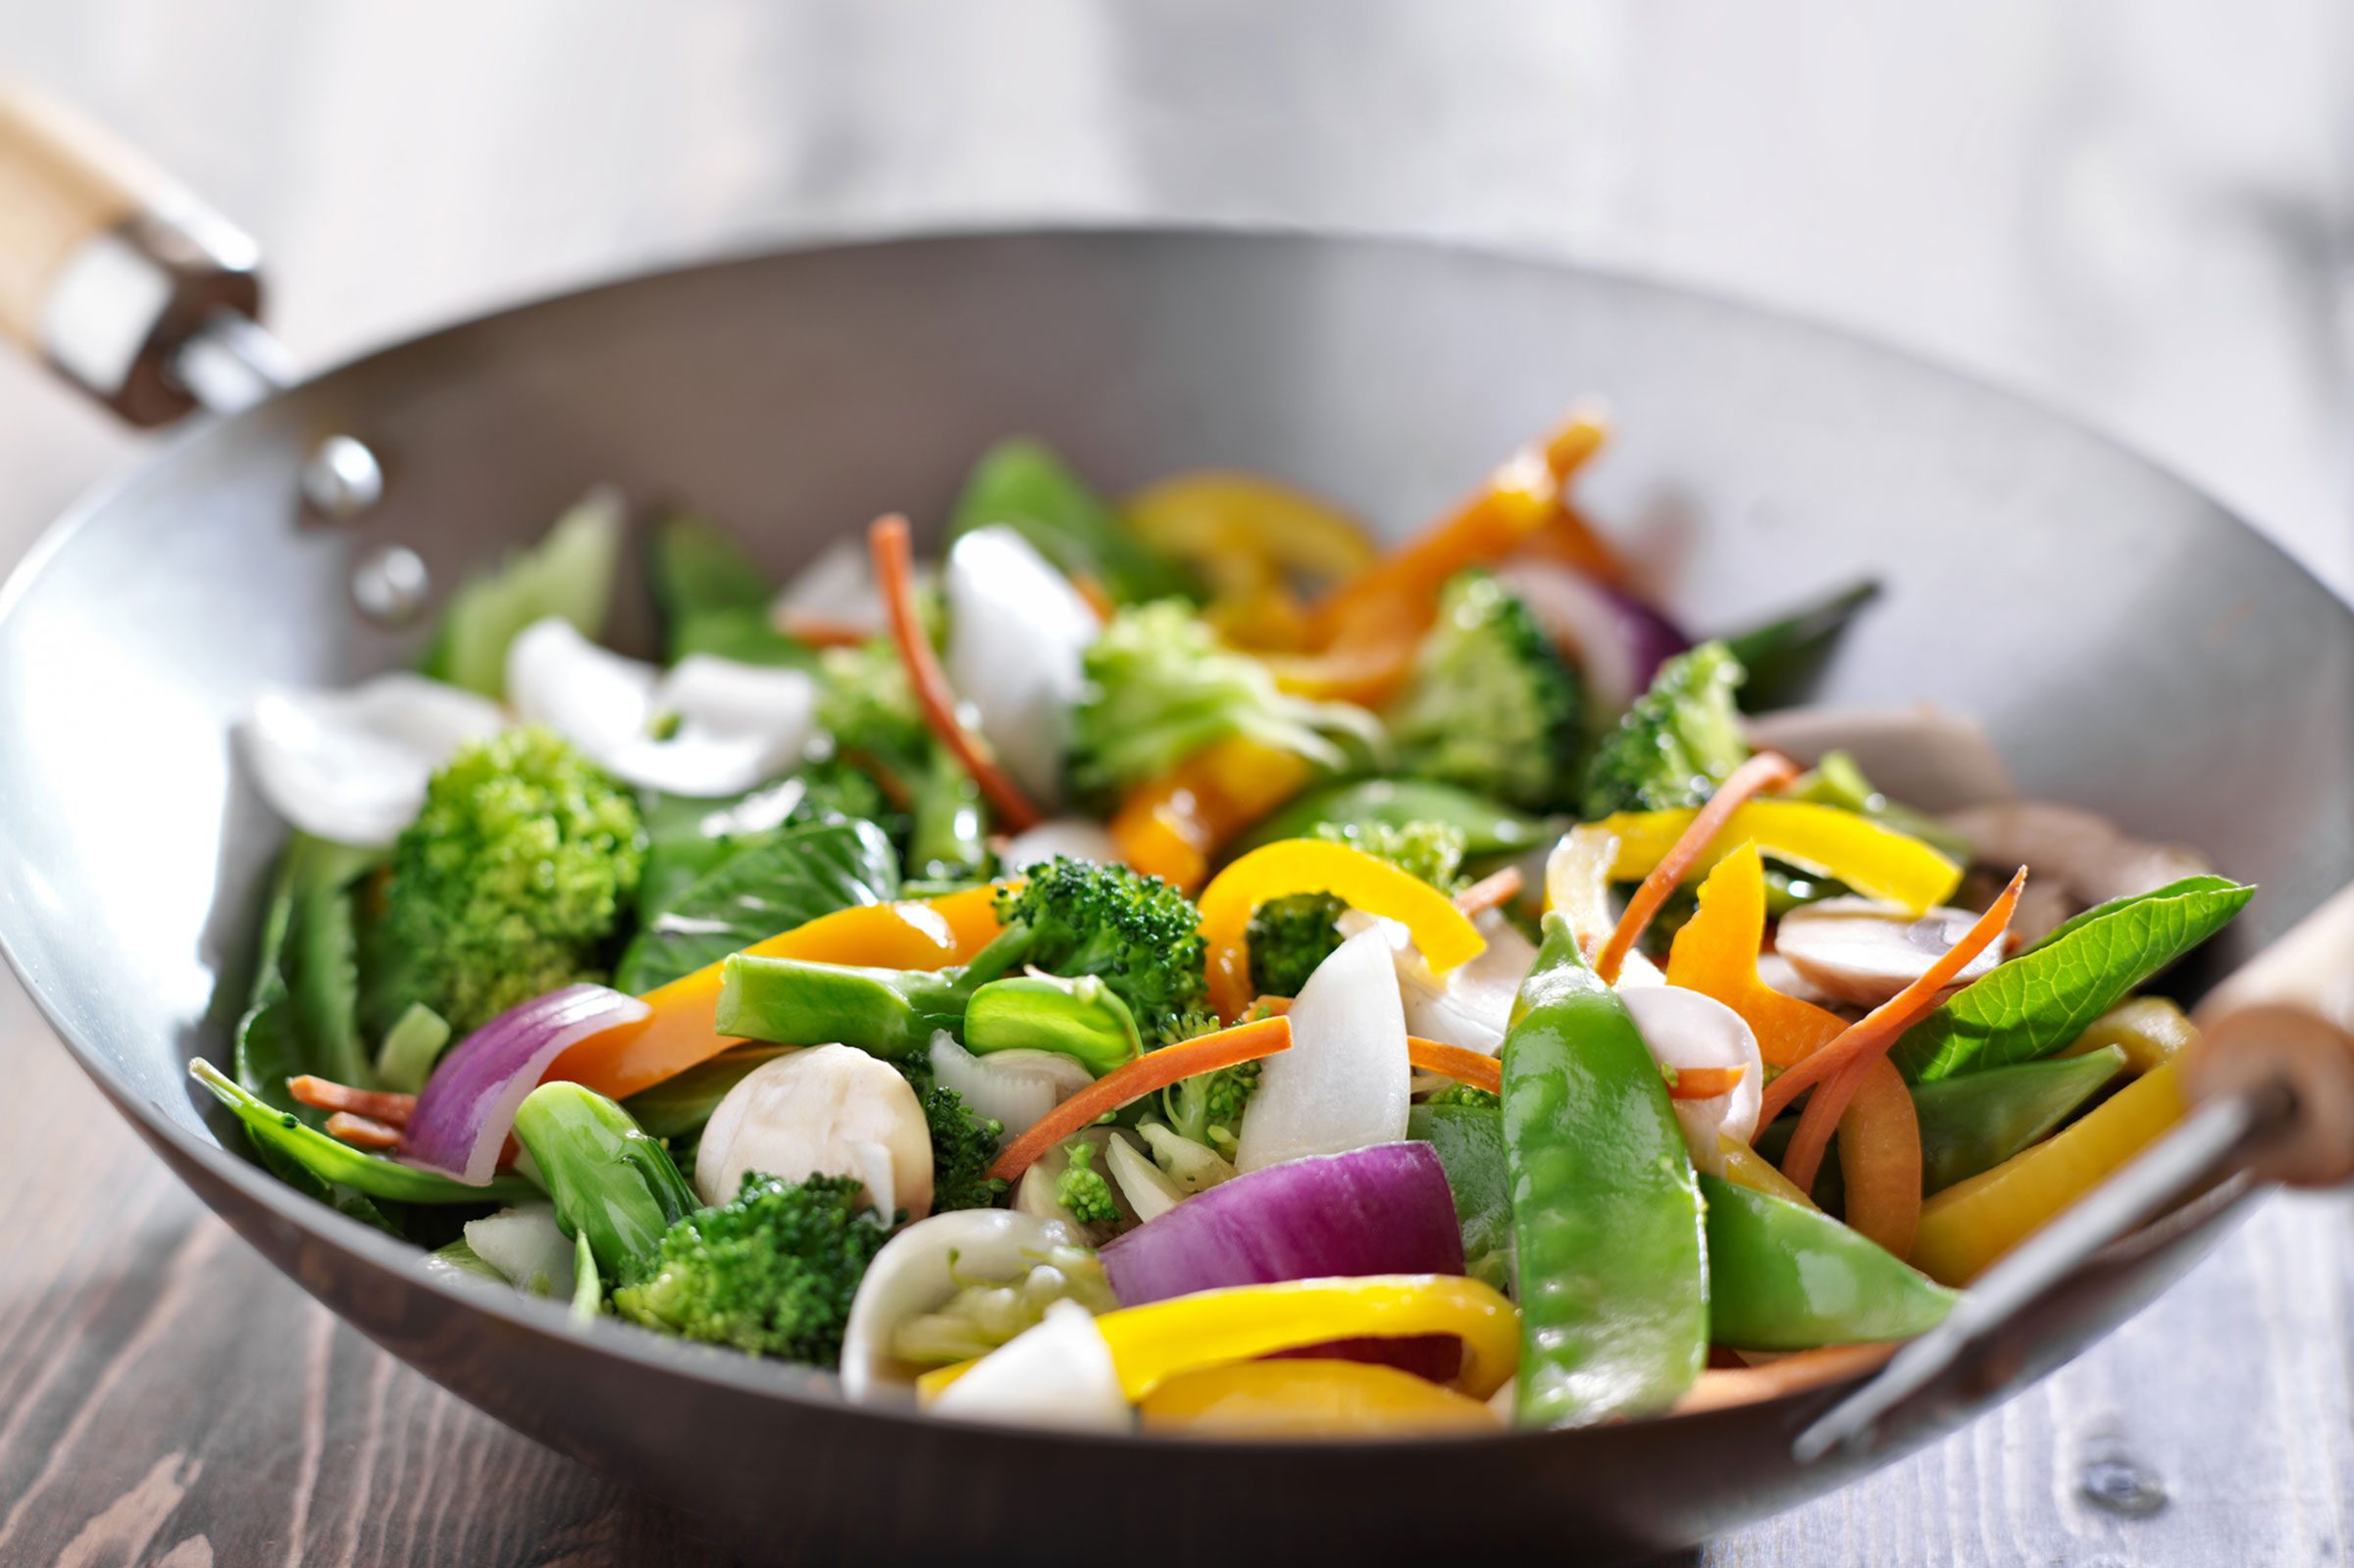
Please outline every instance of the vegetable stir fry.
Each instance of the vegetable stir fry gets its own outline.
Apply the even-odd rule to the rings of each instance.
[[[357,1220],[419,1243],[426,1268],[562,1300],[575,1316],[837,1370],[847,1398],[1083,1431],[1343,1440],[1580,1425],[1721,1404],[1840,1371],[1941,1321],[1970,1282],[2178,1117],[2182,1012],[2140,988],[2232,919],[2253,890],[2076,809],[2018,800],[1969,722],[1919,709],[1924,755],[1965,757],[1938,796],[1889,801],[1837,743],[1842,716],[1785,704],[1873,590],[1861,583],[1706,640],[1685,635],[1567,493],[1604,430],[1582,414],[1510,456],[1450,514],[1387,551],[1333,505],[1266,478],[1184,474],[1116,503],[1036,439],[983,453],[927,564],[896,516],[778,584],[724,529],[677,515],[642,531],[667,658],[647,663],[603,645],[633,529],[605,491],[450,598],[422,666],[337,692],[263,692],[241,733],[252,779],[289,823],[230,1062],[190,1064],[273,1172]]]

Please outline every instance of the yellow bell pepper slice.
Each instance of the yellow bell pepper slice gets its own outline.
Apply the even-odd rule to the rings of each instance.
[[[1258,475],[1231,471],[1201,471],[1174,476],[1132,495],[1121,508],[1124,523],[1150,546],[1197,566],[1219,597],[1240,597],[1281,582],[1293,572],[1327,580],[1345,579],[1369,567],[1377,555],[1364,530],[1337,508],[1311,494]]]
[[[2164,1064],[2198,1039],[2199,1032],[2177,1003],[2160,996],[2129,997],[2096,1019],[2078,1039],[2055,1054],[2064,1057],[2081,1056],[2115,1044],[2124,1049],[2126,1072],[2137,1078]]]
[[[1831,806],[1798,801],[1754,801],[1739,807],[1694,867],[1694,875],[1704,875],[1744,842],[1754,840],[1760,850],[1796,867],[1845,883],[1861,894],[1898,904],[1918,913],[1942,903],[1959,887],[1963,869],[1925,843],[1860,815]],[[1612,878],[1623,882],[1641,880],[1667,854],[1696,815],[1695,809],[1616,814],[1597,824],[1620,840]]]
[[[1223,1019],[1235,1019],[1252,1000],[1246,928],[1254,909],[1271,899],[1299,893],[1328,892],[1363,913],[1394,919],[1407,927],[1431,971],[1443,974],[1484,951],[1485,938],[1446,895],[1398,868],[1345,844],[1316,839],[1287,839],[1265,845],[1232,862],[1208,885],[1200,897],[1201,932],[1206,947],[1209,1000]]]
[[[999,933],[993,886],[980,886],[931,900],[891,902],[840,910],[743,949],[751,955],[798,958],[815,962],[934,970],[964,961]],[[585,1038],[560,1055],[546,1076],[580,1083],[614,1099],[623,1098],[683,1072],[738,1042],[718,1032],[715,1024],[723,967],[715,963],[644,994],[650,1016]]]
[[[1749,1145],[1728,1135],[1719,1134],[1718,1146],[1724,1178],[1735,1185],[1812,1208],[1817,1207],[1810,1193],[1798,1187],[1771,1162]]]
[[[1459,1275],[1375,1275],[1293,1281],[1212,1290],[1108,1312],[1097,1318],[1124,1392],[1132,1400],[1144,1400],[1168,1381],[1188,1374],[1334,1340],[1446,1335],[1460,1340],[1465,1354],[1456,1384],[1470,1398],[1485,1399],[1511,1379],[1517,1369],[1520,1336],[1518,1310],[1493,1288]],[[975,1360],[927,1372],[916,1381],[919,1397],[927,1403],[979,1362]]]
[[[1295,754],[1238,736],[1206,747],[1164,777],[1136,787],[1123,800],[1107,829],[1123,860],[1134,870],[1159,877],[1191,895],[1207,875],[1209,859],[1232,836],[1265,817],[1304,787],[1313,774],[1312,766]]]
[[[1139,1403],[1140,1422],[1146,1431],[1233,1440],[1362,1440],[1496,1432],[1504,1425],[1488,1405],[1393,1367],[1342,1360],[1294,1359],[1245,1362],[1172,1377]]]
[[[1910,1261],[1931,1277],[1952,1286],[1966,1285],[2174,1126],[2185,1111],[2177,1059],[2170,1059],[2123,1089],[2075,1123],[2000,1165],[1934,1194],[1923,1207]]]
[[[1665,971],[1668,984],[1701,992],[1724,1004],[1748,1023],[1768,1065],[1792,1065],[1841,1033],[1847,1025],[1837,1014],[1773,989],[1760,976],[1758,965],[1766,922],[1766,890],[1762,859],[1756,843],[1744,843],[1721,860],[1698,889],[1698,910],[1674,937]]]

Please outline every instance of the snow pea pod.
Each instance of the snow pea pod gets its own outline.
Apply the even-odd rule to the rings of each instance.
[[[1516,1410],[1522,1426],[1564,1427],[1663,1409],[1693,1383],[1703,1366],[1708,1339],[1708,1274],[1701,1199],[1692,1164],[1661,1074],[1618,995],[1586,966],[1566,920],[1555,913],[1544,921],[1544,942],[1516,1000],[1502,1050],[1502,1118],[1522,1322]]]
[[[1407,1138],[1431,1143],[1441,1162],[1455,1199],[1464,1246],[1466,1274],[1502,1291],[1510,1290],[1512,1271],[1512,1220],[1500,1112],[1485,1104],[1423,1104],[1412,1107],[1407,1120]]]
[[[1856,1231],[1813,1209],[1703,1174],[1698,1181],[1707,1205],[1707,1239],[1710,1274],[1709,1322],[1712,1342],[1745,1349],[1777,1351],[1908,1338],[1932,1328],[1950,1312],[1958,1293],[1927,1279]]]

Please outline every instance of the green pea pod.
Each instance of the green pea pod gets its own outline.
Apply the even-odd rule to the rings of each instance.
[[[1512,1223],[1501,1115],[1497,1109],[1482,1104],[1418,1104],[1408,1112],[1407,1138],[1429,1142],[1440,1159],[1456,1201],[1464,1245],[1466,1274],[1504,1292],[1510,1291],[1512,1276]]]
[[[190,1062],[188,1072],[235,1114],[261,1146],[323,1182],[373,1197],[419,1204],[492,1204],[530,1201],[537,1195],[530,1184],[515,1177],[499,1177],[478,1188],[442,1175],[376,1156],[346,1144],[270,1105],[200,1057]]]
[[[1318,828],[1406,827],[1418,822],[1432,822],[1458,829],[1464,834],[1464,854],[1476,858],[1531,849],[1559,835],[1560,827],[1455,786],[1422,780],[1358,780],[1312,789],[1299,796],[1244,837],[1235,849],[1237,854],[1279,839],[1312,836]]]
[[[968,990],[955,970],[936,973],[830,964],[739,954],[726,958],[716,1023],[722,1034],[786,1044],[846,1043],[887,1058],[908,1058],[926,1049],[934,1031],[960,1029]]]
[[[1043,1049],[1070,1056],[1099,1078],[1133,1060],[1144,1051],[1140,1032],[1131,1009],[1096,976],[1068,979],[1046,975],[1027,975],[996,981],[975,989],[962,1018],[964,1042],[976,1055],[1010,1049]]]
[[[1710,1340],[1715,1343],[1744,1349],[1785,1351],[1834,1344],[1906,1339],[1924,1332],[1943,1320],[1960,1296],[1921,1275],[1853,1229],[1812,1208],[1703,1174],[1698,1180],[1707,1207]]]
[[[559,1225],[567,1236],[587,1242],[598,1268],[608,1277],[625,1278],[629,1264],[649,1254],[672,1224],[700,1205],[662,1144],[645,1134],[619,1104],[573,1082],[540,1084],[517,1108],[514,1134],[532,1157],[554,1204]]]
[[[2000,1164],[2049,1135],[2118,1075],[2126,1061],[2123,1047],[2110,1046],[2075,1057],[2045,1059],[1912,1086],[1922,1146],[1923,1192],[1930,1195]],[[1813,1194],[1825,1209],[1843,1206],[1843,1187],[1836,1157],[1824,1159]],[[1778,1162],[1796,1124],[1787,1116],[1765,1131],[1758,1140],[1758,1151]]]
[[[1704,1363],[1708,1340],[1709,1276],[1699,1186],[1661,1073],[1618,995],[1585,965],[1565,920],[1548,914],[1539,955],[1515,1001],[1502,1052],[1502,1116],[1523,1330],[1516,1408],[1523,1426],[1561,1427],[1663,1410],[1692,1385]]]

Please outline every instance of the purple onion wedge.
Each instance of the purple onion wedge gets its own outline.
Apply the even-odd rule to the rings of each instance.
[[[1630,595],[1596,582],[1559,563],[1522,559],[1503,566],[1497,576],[1527,605],[1541,627],[1576,660],[1595,704],[1612,715],[1626,709],[1649,685],[1660,665],[1692,646],[1691,639],[1662,613]]]
[[[490,1020],[451,1048],[433,1071],[406,1127],[402,1153],[410,1162],[476,1186],[489,1181],[521,1101],[531,1092],[553,1060],[571,1045],[597,1033],[651,1016],[646,1002],[601,986],[579,983],[523,1003]]]

